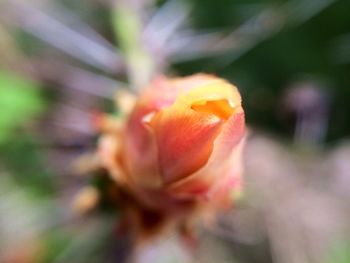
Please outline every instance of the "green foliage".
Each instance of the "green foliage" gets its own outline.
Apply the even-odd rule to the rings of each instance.
[[[1,107],[0,114],[0,156],[2,166],[12,174],[14,179],[22,186],[30,187],[34,194],[52,194],[53,186],[48,171],[43,165],[43,157],[42,153],[34,141],[32,136],[24,132],[23,126],[30,121],[42,111],[45,107],[45,102],[40,93],[39,87],[33,82],[13,73],[0,71],[0,103]]]
[[[329,258],[326,262],[327,263],[346,263],[350,262],[350,257],[349,242],[343,241],[339,242],[338,242],[331,252]]]
[[[3,143],[0,149],[0,156],[1,162],[11,173],[16,182],[20,185],[30,189],[35,194],[39,196],[52,196],[54,193],[54,182],[52,179],[53,172],[48,169],[44,164],[45,159],[44,154],[29,134],[21,133],[14,138]]]
[[[39,90],[35,83],[32,82],[12,73],[6,72],[2,72],[0,72],[0,103],[1,107],[0,114],[0,144],[4,143],[12,136],[15,129],[19,127],[25,122],[32,118],[44,109],[44,103],[40,95]]]

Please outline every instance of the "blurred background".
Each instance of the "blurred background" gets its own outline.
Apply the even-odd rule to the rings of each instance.
[[[162,73],[172,76],[182,76],[200,72],[213,73],[236,84],[242,94],[249,132],[245,154],[245,193],[231,213],[222,217],[214,227],[201,229],[198,252],[192,257],[178,247],[172,237],[152,243],[137,255],[137,262],[171,262],[300,263],[350,263],[350,2],[346,0],[173,0],[169,1],[141,0],[0,0],[0,262],[10,263],[47,262],[122,262],[127,253],[126,241],[114,234],[118,212],[105,210],[81,217],[72,206],[72,201],[83,187],[96,182],[91,177],[78,175],[76,159],[94,151],[97,135],[91,124],[91,114],[97,110],[113,112],[114,93],[123,87],[137,93],[152,76]]]

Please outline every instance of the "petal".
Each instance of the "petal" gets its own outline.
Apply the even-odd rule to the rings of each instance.
[[[152,114],[158,111],[162,108],[172,104],[176,97],[176,93],[169,88],[169,80],[162,76],[159,76],[153,80],[149,87],[146,88],[136,104],[130,115],[124,136],[123,155],[124,164],[128,174],[129,180],[144,187],[149,187],[154,188],[160,186],[162,182],[159,170],[157,148],[153,132],[147,124],[147,118],[151,118]]]
[[[232,108],[227,100],[223,99],[222,100],[210,101],[200,101],[192,104],[191,108],[197,112],[200,112],[208,114],[213,114],[220,118],[221,119],[226,120],[231,116],[233,112],[233,108]]]
[[[206,74],[200,73],[202,74],[196,74],[191,76],[178,78],[174,78],[169,80],[170,84],[172,85],[174,89],[176,89],[178,93],[183,92],[181,93],[185,93],[189,91],[198,87],[202,87],[211,83],[214,83],[222,80],[212,75]]]
[[[217,101],[221,100],[226,101],[228,108],[235,108],[241,105],[241,98],[237,88],[224,80],[220,79],[216,79],[211,81],[206,82],[201,85],[194,88],[190,90],[179,93],[177,100],[182,102],[184,104],[188,105],[192,105],[198,103],[204,103],[208,101]]]
[[[189,77],[177,78],[169,79],[161,75],[155,78],[149,86],[145,90],[141,97],[141,101],[143,101],[145,105],[153,105],[155,109],[161,109],[165,107],[171,106],[177,99],[180,94],[185,94],[192,90],[196,88],[205,86],[211,83],[222,82],[222,80],[207,74],[197,74]]]
[[[224,125],[221,132],[215,141],[212,153],[206,165],[190,176],[176,182],[168,186],[168,191],[177,196],[186,198],[196,196],[201,193],[205,199],[210,197],[210,191],[217,183],[223,181],[229,170],[237,169],[237,175],[241,168],[240,156],[242,149],[240,142],[241,142],[245,134],[244,115],[243,110],[239,108],[237,113],[233,114]]]
[[[130,118],[125,134],[124,133],[123,148],[124,152],[122,154],[123,161],[129,178],[134,183],[147,187],[157,187],[161,185],[161,177],[158,168],[158,158],[156,144],[153,133],[143,121],[144,116],[150,113],[153,109],[152,107],[142,107],[140,106],[135,109]]]
[[[165,183],[170,183],[193,173],[202,167],[207,161],[213,149],[213,142],[220,132],[223,122],[221,119],[214,115],[195,111],[190,108],[185,108],[175,104],[173,107],[163,110],[155,115],[151,124],[154,131],[157,142],[159,159],[160,170]]]
[[[239,144],[234,148],[230,157],[227,161],[227,169],[226,174],[224,174],[222,179],[216,181],[211,187],[207,195],[210,200],[213,200],[213,205],[219,208],[220,207],[228,208],[231,207],[237,196],[241,191],[242,187],[242,182],[241,178],[242,172],[242,151],[246,140],[241,140]]]

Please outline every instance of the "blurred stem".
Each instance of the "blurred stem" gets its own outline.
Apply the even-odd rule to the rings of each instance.
[[[150,55],[146,50],[142,42],[142,25],[141,20],[136,8],[124,1],[119,2],[114,4],[112,16],[113,21],[112,21],[114,32],[127,63],[127,71],[131,87],[136,91],[145,86],[150,80],[154,72],[154,64]]]

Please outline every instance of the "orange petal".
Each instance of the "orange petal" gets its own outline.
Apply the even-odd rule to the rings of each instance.
[[[214,142],[214,147],[211,155],[205,166],[190,176],[169,185],[168,190],[173,194],[184,198],[196,196],[200,193],[205,198],[210,198],[210,190],[214,187],[216,182],[225,178],[217,178],[218,176],[225,177],[228,173],[228,171],[237,170],[237,174],[239,174],[241,167],[240,156],[242,150],[240,144],[244,136],[245,130],[243,110],[238,109],[238,113],[235,113],[223,126],[221,132]]]
[[[233,108],[230,106],[228,101],[224,99],[220,100],[212,101],[202,101],[192,104],[191,108],[197,112],[200,112],[208,114],[213,114],[220,118],[221,119],[226,120],[230,117],[233,112]]]
[[[207,161],[212,151],[214,141],[221,129],[223,121],[215,115],[195,111],[189,108],[182,108],[177,105],[159,112],[155,115],[152,121],[152,125],[157,142],[160,166],[160,170],[165,183],[169,183],[191,174],[202,167]]]
[[[169,80],[163,76],[159,76],[153,80],[149,87],[145,89],[134,108],[129,118],[128,124],[125,133],[123,159],[128,172],[129,178],[133,180],[133,182],[144,187],[159,187],[162,182],[159,170],[157,148],[153,132],[146,123],[149,117],[151,120],[151,115],[164,107],[171,105],[177,96],[176,91],[170,88]]]

